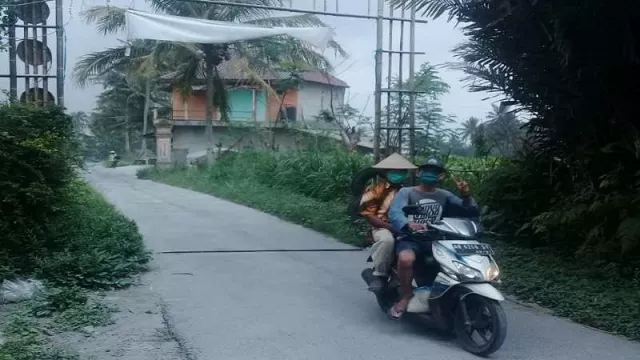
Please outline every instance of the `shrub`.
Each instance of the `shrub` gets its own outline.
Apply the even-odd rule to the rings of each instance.
[[[241,179],[248,179],[258,184],[285,189],[323,201],[342,199],[348,197],[351,180],[354,174],[371,164],[369,158],[356,153],[349,153],[338,150],[333,150],[328,152],[306,151],[287,152],[280,154],[262,151],[253,151],[230,154],[211,165],[205,165],[200,169],[206,172],[209,180],[219,182],[232,182]],[[140,170],[137,177],[148,176],[149,170]]]
[[[616,177],[602,177],[597,184],[582,180],[560,161],[546,162],[538,160],[532,155],[525,158],[505,162],[488,176],[482,187],[482,199],[490,209],[486,219],[495,231],[519,235],[511,238],[530,247],[549,247],[566,256],[574,256],[578,260],[600,269],[600,275],[607,277],[621,275],[628,278],[640,278],[640,213],[638,209],[640,199],[637,195],[607,190],[606,182],[616,183]]]
[[[68,195],[61,204],[48,230],[50,240],[55,246],[48,256],[36,259],[37,277],[49,280],[53,285],[75,286],[97,289],[120,288],[131,284],[131,275],[143,271],[150,258],[150,254],[145,250],[142,238],[135,223],[122,215],[99,194],[85,183],[75,180],[68,188]]]
[[[0,253],[0,260],[18,256],[22,259],[27,259],[26,255],[37,256],[42,254],[42,250],[48,247],[48,238],[44,235],[48,224],[56,209],[56,205],[65,191],[65,186],[74,175],[74,166],[79,165],[78,159],[75,155],[75,146],[70,118],[58,107],[49,107],[39,108],[16,105],[0,106],[0,195],[0,231],[3,235]]]

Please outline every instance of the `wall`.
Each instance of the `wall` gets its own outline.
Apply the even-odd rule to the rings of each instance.
[[[224,149],[232,147],[238,150],[242,150],[246,147],[257,149],[267,149],[270,143],[270,134],[267,130],[229,128],[214,128],[214,140],[216,144],[221,143]],[[188,149],[188,154],[193,154],[204,155],[207,145],[204,128],[199,126],[181,126],[177,127],[173,127],[173,141],[172,145],[174,149]],[[308,148],[317,143],[325,143],[330,138],[322,137],[318,137],[285,129],[275,129],[276,133],[275,137],[276,143],[280,151],[297,150]],[[371,153],[372,149],[364,147],[358,147],[357,150],[363,153]],[[332,139],[335,144],[342,144],[342,140]]]
[[[269,117],[268,120],[271,121],[275,121],[278,117],[280,106],[283,99],[282,96],[278,97],[270,96],[268,103],[268,108],[267,112]],[[284,101],[282,104],[282,108],[285,109],[290,106],[298,107],[299,97],[299,91],[296,89],[289,89],[284,97]]]
[[[177,89],[172,92],[172,112],[173,120],[197,120],[199,119],[204,120],[206,115],[206,92],[197,90],[192,92],[185,100]],[[217,120],[217,112],[214,110],[214,120]]]
[[[173,120],[204,120],[206,116],[206,91],[193,91],[191,95],[185,101],[177,90],[174,90],[172,97],[172,109]],[[265,121],[269,120],[274,121],[277,117],[282,99],[277,97],[269,96],[264,100],[264,90],[261,95],[257,95],[256,101],[259,109],[256,114],[256,121]],[[240,93],[245,91],[244,89],[236,91],[230,90],[230,100],[236,99],[235,104],[241,104],[240,106],[236,105],[237,109],[232,108],[231,114],[232,120],[242,120],[252,116],[252,109],[251,102],[247,103],[247,97]],[[283,108],[290,106],[298,107],[298,90],[294,89],[288,91],[284,99]],[[214,113],[214,120],[220,118],[217,109]],[[266,104],[266,109],[260,109],[265,107]]]
[[[221,128],[214,128],[214,140],[216,144],[221,143],[223,148],[228,148],[232,147],[238,150],[242,150],[246,147],[251,147],[257,149],[263,149],[268,148],[270,141],[270,134],[268,130],[260,131],[255,129]],[[179,126],[173,128],[173,148],[182,149],[189,149],[189,154],[200,153],[204,153],[207,148],[207,144],[204,127],[194,126]],[[276,143],[281,151],[301,149],[309,145],[306,135],[301,134],[292,134],[291,132],[281,129],[276,129]]]
[[[300,118],[310,125],[315,120],[314,117],[318,115],[322,110],[326,110],[330,111],[331,107],[331,86],[325,84],[313,83],[306,83],[299,91],[299,104],[298,117]],[[333,105],[334,111],[338,111],[344,105],[345,89],[334,87],[333,90]]]

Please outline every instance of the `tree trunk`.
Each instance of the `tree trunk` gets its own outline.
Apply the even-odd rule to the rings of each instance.
[[[143,135],[141,143],[141,156],[145,156],[148,150],[147,145],[146,139],[146,135],[148,131],[148,118],[150,105],[151,79],[147,78],[145,82],[145,100],[143,114],[143,126],[142,131]]]
[[[353,151],[355,148],[355,144],[353,144],[353,140],[350,136],[346,128],[342,122],[342,120],[337,118],[335,112],[333,101],[333,86],[329,86],[330,94],[330,106],[331,114],[333,118],[335,123],[338,125],[338,129],[341,137],[345,146],[349,151]],[[325,75],[325,76],[329,82],[329,77]]]
[[[270,146],[272,151],[275,151],[275,147],[276,139],[275,130],[282,116],[284,102],[286,97],[288,93],[288,90],[285,90],[282,96],[279,106],[279,111],[273,126],[271,126],[271,133]],[[285,115],[286,117],[286,113],[285,111]]]
[[[210,45],[207,45],[205,57],[207,86],[206,89],[206,108],[205,129],[205,133],[207,141],[207,161],[211,163],[214,159],[214,154],[213,150],[214,146],[213,127],[214,97],[214,55],[213,50]]]
[[[129,131],[129,123],[128,118],[127,118],[124,125],[124,133],[125,149],[125,153],[128,154],[131,152],[130,142]]]
[[[125,110],[124,129],[124,135],[125,149],[125,153],[128,154],[131,152],[130,142],[129,131],[129,109],[128,98],[125,106]]]

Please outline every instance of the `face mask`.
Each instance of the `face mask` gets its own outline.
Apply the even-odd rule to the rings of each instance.
[[[438,183],[440,179],[440,174],[433,172],[428,172],[424,171],[419,174],[419,179],[422,184],[427,185],[434,185]]]
[[[395,184],[399,184],[403,182],[406,178],[407,177],[407,173],[406,172],[392,171],[387,173],[387,180],[391,183]]]

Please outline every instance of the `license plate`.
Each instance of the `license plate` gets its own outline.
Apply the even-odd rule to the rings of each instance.
[[[462,255],[483,255],[485,256],[490,255],[494,255],[494,252],[489,244],[481,243],[474,244],[452,244],[452,247],[457,254]]]

